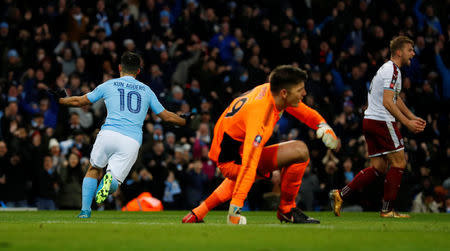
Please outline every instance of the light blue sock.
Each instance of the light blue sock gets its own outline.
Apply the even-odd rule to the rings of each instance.
[[[109,193],[110,194],[114,193],[118,188],[118,184],[119,185],[117,180],[114,178],[112,178],[111,185]]]
[[[82,190],[82,210],[91,210],[91,206],[97,187],[97,179],[95,179],[90,177],[86,177],[83,179]]]

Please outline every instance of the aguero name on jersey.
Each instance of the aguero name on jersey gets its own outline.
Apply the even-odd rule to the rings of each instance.
[[[142,128],[148,109],[151,108],[154,113],[158,114],[165,110],[152,90],[146,85],[130,76],[125,76],[123,77],[109,80],[98,86],[91,92],[86,95],[90,102],[94,103],[103,97],[107,111],[107,116],[104,124],[102,125],[101,130],[111,130],[133,138],[141,144],[142,142]]]

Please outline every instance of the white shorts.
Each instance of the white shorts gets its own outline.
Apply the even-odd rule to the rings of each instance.
[[[111,173],[113,177],[121,183],[124,181],[137,158],[140,145],[136,140],[132,138],[111,130],[101,130],[97,136],[91,154],[90,162],[93,167],[98,168],[103,168],[108,164],[107,170]]]

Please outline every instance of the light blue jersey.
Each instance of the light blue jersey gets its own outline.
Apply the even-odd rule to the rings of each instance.
[[[141,144],[142,142],[142,128],[148,109],[151,108],[156,115],[166,109],[161,105],[153,91],[146,85],[130,76],[125,76],[123,77],[109,80],[98,86],[91,92],[87,94],[87,98],[93,103],[94,103],[103,97],[107,110],[107,116],[105,122],[101,128],[103,130],[111,130],[133,138]]]

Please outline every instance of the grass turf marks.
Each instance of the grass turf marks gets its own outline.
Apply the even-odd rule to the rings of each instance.
[[[77,211],[39,211],[37,212],[0,212],[0,249],[12,249],[79,250],[157,249],[172,250],[215,250],[219,249],[273,250],[291,249],[312,250],[446,250],[450,247],[450,214],[413,214],[411,219],[381,219],[377,213],[343,213],[342,217],[336,217],[330,212],[306,213],[310,216],[322,220],[320,225],[304,225],[280,224],[276,217],[276,212],[242,212],[248,218],[248,226],[230,226],[226,224],[226,211],[213,211],[205,218],[206,224],[181,224],[181,219],[188,211],[173,211],[145,213],[139,212],[121,212],[117,211],[93,212],[91,219],[76,219]]]

